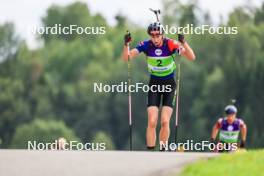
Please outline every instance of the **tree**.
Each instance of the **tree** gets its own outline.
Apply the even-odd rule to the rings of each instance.
[[[80,27],[84,28],[89,27],[95,27],[106,26],[106,23],[107,24],[105,20],[101,15],[97,14],[93,16],[90,12],[86,4],[81,2],[76,2],[64,7],[55,5],[53,5],[47,10],[47,14],[46,16],[42,18],[42,22],[45,28],[46,27],[60,26],[61,28],[66,27],[70,27],[74,25],[76,25],[76,27]],[[90,40],[90,41],[97,38],[93,35],[88,35],[84,33],[82,35],[77,33],[78,32],[73,31],[72,34],[59,33],[55,35],[53,34],[43,34],[41,37],[45,40],[43,41],[48,42],[54,39],[58,39],[67,41],[71,41],[77,38],[81,39],[82,38]]]
[[[52,120],[47,120],[35,119],[35,120],[28,124],[22,124],[16,128],[16,131],[13,137],[12,142],[10,147],[13,148],[22,148],[26,149],[28,145],[28,141],[34,142],[35,141],[38,143],[51,143],[53,142],[60,137],[64,137],[67,141],[79,141],[80,143],[80,139],[74,134],[73,130],[72,130],[66,126],[64,122],[60,121]]]
[[[101,131],[98,131],[95,135],[92,141],[92,142],[97,144],[101,143],[105,143],[106,150],[114,150],[115,148],[115,146],[113,142],[112,143],[112,138],[108,135],[105,133]]]
[[[260,24],[264,22],[264,3],[263,1],[261,8],[259,8],[256,10],[254,18],[255,24],[259,25]]]
[[[198,21],[196,17],[197,15],[195,14],[198,9],[198,8],[196,4],[198,4],[194,1],[191,2],[191,0],[188,4],[184,4],[182,3],[178,0],[163,0],[163,4],[162,15],[163,23],[167,25],[173,25],[184,26],[187,24],[193,24],[194,26],[198,24]]]
[[[0,25],[0,62],[2,62],[7,59],[9,58],[10,59],[16,52],[18,48],[20,41],[18,37],[15,33],[14,25],[11,23],[6,23],[2,25]]]

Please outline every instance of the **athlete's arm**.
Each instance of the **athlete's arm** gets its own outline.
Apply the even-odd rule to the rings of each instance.
[[[193,61],[194,59],[195,61],[195,55],[193,51],[186,41],[185,40],[185,36],[182,34],[178,34],[178,41],[183,45],[181,46],[185,49],[180,50],[182,56],[183,56],[189,60]]]
[[[128,61],[128,53],[130,55],[130,59],[132,59],[136,57],[139,53],[139,51],[135,48],[131,50],[128,52],[128,46],[125,45],[123,49],[123,55],[122,56],[124,57],[122,57],[124,61]]]
[[[216,124],[215,124],[212,130],[211,137],[211,139],[215,140],[219,131],[218,125]]]
[[[220,128],[221,128],[221,123],[222,119],[220,118],[213,127],[211,135],[211,139],[214,140],[216,139],[218,133]]]
[[[245,123],[244,123],[242,124],[241,125],[241,137],[243,142],[247,141],[246,140],[247,132],[247,127]]]
[[[191,61],[195,60],[195,55],[193,51],[187,42],[184,42],[182,45],[184,49],[181,53],[181,55],[185,57],[186,58]]]
[[[132,59],[136,57],[140,52],[136,48],[131,50],[128,50],[129,46],[129,44],[132,40],[132,39],[131,35],[129,31],[128,30],[124,37],[124,44],[123,53],[122,57],[124,61],[128,61],[128,55],[130,59]]]

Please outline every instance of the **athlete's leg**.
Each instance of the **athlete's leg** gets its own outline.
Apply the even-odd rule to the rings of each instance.
[[[162,103],[161,118],[161,127],[159,135],[159,139],[160,145],[163,144],[163,145],[167,143],[170,135],[170,121],[173,111],[173,102],[176,85],[174,80],[173,78],[165,81],[164,80],[164,85],[169,85],[171,86],[171,90],[168,92],[164,92],[163,94]],[[164,150],[164,146],[159,146],[161,147],[160,149]]]
[[[162,144],[166,144],[166,141],[167,143],[169,138],[170,132],[170,121],[173,110],[173,108],[169,106],[164,106],[162,107],[161,116],[161,127],[159,135],[159,140],[161,145],[162,142]]]
[[[148,122],[146,136],[147,147],[150,149],[154,149],[156,144],[156,129],[158,118],[158,107],[156,106],[149,106],[147,110],[148,112]]]
[[[161,94],[157,92],[152,92],[151,89],[148,93],[148,101],[147,106],[148,106],[147,110],[148,116],[148,121],[146,133],[146,140],[147,148],[151,150],[152,150],[155,148],[156,144],[156,129],[158,118],[158,112],[161,98]],[[151,79],[150,78],[149,86],[156,85],[157,83],[155,80]]]

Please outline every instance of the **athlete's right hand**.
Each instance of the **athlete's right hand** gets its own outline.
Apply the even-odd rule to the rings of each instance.
[[[124,37],[124,42],[125,46],[129,45],[127,44],[132,41],[132,39],[131,34],[128,30]]]

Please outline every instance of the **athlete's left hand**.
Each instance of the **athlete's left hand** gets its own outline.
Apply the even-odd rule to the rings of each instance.
[[[185,43],[185,38],[183,34],[178,34],[178,41],[183,44]]]
[[[241,140],[240,144],[240,148],[245,148],[245,141]]]

